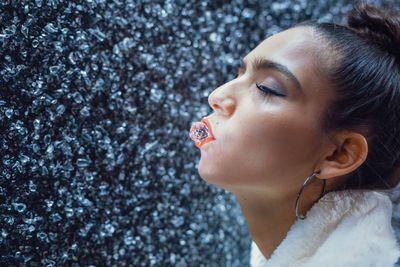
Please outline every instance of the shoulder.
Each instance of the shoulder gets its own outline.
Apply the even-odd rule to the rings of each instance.
[[[364,266],[383,267],[392,266],[400,256],[400,252],[391,223],[392,209],[392,203],[387,195],[373,191],[363,191],[353,190],[332,192],[327,194],[317,202],[307,214],[307,219],[296,221],[288,233],[286,237],[274,252],[270,260],[266,260],[253,241],[251,255],[251,266],[301,266],[305,267],[312,266],[337,267]]]
[[[267,261],[259,249],[254,241],[252,241],[251,246],[250,265],[252,267],[266,267],[267,265]]]
[[[372,266],[381,267],[392,266],[400,256],[400,252],[391,223],[392,209],[392,204],[388,196],[382,193],[371,191],[345,191],[336,193],[333,197],[348,201],[348,204],[338,204],[346,208],[345,212],[336,225],[325,240],[309,260],[309,266],[341,266]],[[328,261],[332,265],[326,264]]]

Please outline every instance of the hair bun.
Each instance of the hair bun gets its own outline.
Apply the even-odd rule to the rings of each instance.
[[[398,10],[391,9],[377,8],[369,5],[362,1],[357,3],[347,16],[347,26],[360,36],[376,44],[386,50],[390,53],[400,57],[400,16]]]

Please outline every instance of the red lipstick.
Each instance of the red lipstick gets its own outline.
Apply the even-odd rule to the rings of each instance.
[[[200,147],[207,142],[214,140],[215,140],[215,138],[212,131],[211,125],[208,119],[209,118],[204,118],[199,122],[193,122],[190,131],[190,135],[191,139],[195,142],[195,144],[198,148],[202,148]]]

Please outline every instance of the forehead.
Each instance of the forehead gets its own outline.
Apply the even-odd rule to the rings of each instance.
[[[246,61],[255,58],[262,57],[284,65],[297,77],[306,93],[312,91],[313,88],[317,88],[321,89],[321,86],[327,83],[326,79],[320,75],[320,60],[317,60],[321,52],[321,41],[314,32],[313,27],[295,27],[281,32],[266,39],[262,42],[245,57]]]
[[[316,53],[319,47],[318,43],[319,41],[314,33],[313,27],[295,27],[281,32],[266,39],[262,42],[245,57],[257,57],[261,56],[273,60],[280,60],[280,63],[289,63],[293,64],[299,61],[298,65],[305,61],[312,61],[312,55]]]

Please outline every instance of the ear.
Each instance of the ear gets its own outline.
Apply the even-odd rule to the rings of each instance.
[[[367,157],[368,153],[368,143],[363,135],[355,132],[341,132],[335,135],[335,142],[336,144],[332,146],[330,150],[326,153],[320,166],[321,173],[318,174],[318,176],[324,179],[335,178],[333,177],[343,176],[350,173],[355,170],[364,162]]]

